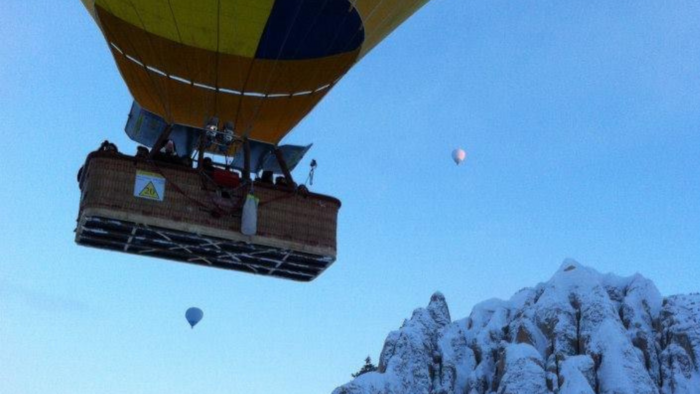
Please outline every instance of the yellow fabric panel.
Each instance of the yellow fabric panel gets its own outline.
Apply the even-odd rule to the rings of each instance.
[[[358,61],[392,32],[397,27],[407,19],[430,0],[358,0],[355,5],[363,21],[365,32],[365,38]]]
[[[96,0],[96,5],[103,8],[117,18],[157,36],[192,47],[253,58],[275,0],[220,0],[221,9],[217,0]]]
[[[118,52],[113,51],[115,59],[122,75],[133,97],[143,108],[163,116],[167,121],[199,128],[212,116],[216,114],[222,121],[234,120],[237,132],[247,132],[250,138],[276,144],[300,121],[305,117],[330,89],[307,95],[268,98],[244,96],[213,91],[182,83],[149,71],[130,60]]]
[[[95,5],[103,8],[116,17],[121,19],[137,27],[151,31],[155,34],[164,37],[169,37],[178,42],[178,30],[173,22],[173,16],[169,11],[168,0],[96,0]],[[206,4],[216,0],[200,0],[203,9],[206,9]]]
[[[238,91],[266,93],[291,93],[315,90],[323,86],[334,82],[345,73],[354,63],[360,50],[317,59],[293,60],[283,60],[251,59],[239,56],[222,54],[218,56],[213,52],[183,45],[146,32],[115,17],[98,6],[97,13],[102,23],[104,33],[108,41],[142,63],[170,75],[176,76],[196,83]]]
[[[160,96],[153,93],[159,89],[157,85],[153,83],[145,69],[139,66],[117,52],[113,49],[112,51],[119,70],[132,96],[138,101],[140,105],[152,112],[159,114],[166,114],[166,109]]]
[[[135,58],[144,64],[162,71],[169,75],[174,75],[189,80],[212,86],[216,84],[217,77],[216,72],[216,62],[217,56],[214,52],[189,46],[151,34],[114,16],[100,7],[97,7],[97,14],[102,26],[103,33],[109,43],[113,43],[125,53]]]
[[[226,1],[222,0],[221,5],[221,31],[220,52],[228,54],[232,54],[252,58],[256,53],[260,39],[264,31],[275,0],[246,0]],[[197,3],[190,0],[178,0],[187,3]]]
[[[251,92],[276,93],[295,93],[307,91],[312,91],[334,82],[344,74],[355,63],[359,50],[319,59],[274,61],[274,60],[256,59],[250,69],[247,84],[245,90]]]
[[[237,130],[244,132],[248,131],[249,138],[276,144],[311,111],[316,104],[324,97],[328,90],[311,95],[292,97],[270,98],[265,99],[250,97],[242,98],[241,105],[236,124]]]
[[[96,0],[81,0],[83,4],[91,15],[92,17],[96,19],[95,9],[94,6],[94,1]]]

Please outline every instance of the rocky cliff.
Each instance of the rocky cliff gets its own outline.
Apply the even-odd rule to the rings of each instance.
[[[700,394],[700,294],[662,297],[652,282],[639,275],[626,278],[602,274],[567,259],[556,274],[547,282],[520,291],[507,301],[493,299],[477,304],[468,318],[452,322],[445,298],[439,292],[433,295],[427,308],[416,309],[399,329],[389,334],[381,354],[377,371],[364,374],[335,390],[333,394],[546,394]]]

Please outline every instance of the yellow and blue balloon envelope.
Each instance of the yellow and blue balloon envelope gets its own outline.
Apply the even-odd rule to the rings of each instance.
[[[135,100],[147,110],[161,116],[168,122],[199,128],[212,116],[235,123],[235,129],[253,139],[276,144],[314,107],[355,63],[428,0],[86,0],[82,0],[100,27],[109,45],[121,74]]]

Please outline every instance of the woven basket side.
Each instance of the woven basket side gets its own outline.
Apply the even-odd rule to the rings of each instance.
[[[99,208],[132,213],[149,218],[178,222],[185,226],[197,226],[216,230],[240,232],[242,202],[248,190],[246,186],[233,190],[217,190],[209,181],[196,171],[185,167],[180,168],[152,163],[121,155],[98,155],[89,159],[85,179],[82,185],[81,211],[87,208]],[[277,240],[336,249],[336,238],[337,216],[341,204],[331,198],[317,195],[296,193],[268,186],[261,187],[256,185],[253,191],[260,200],[258,214],[258,235],[272,241]],[[137,170],[161,175],[166,180],[163,201],[155,201],[133,196]]]

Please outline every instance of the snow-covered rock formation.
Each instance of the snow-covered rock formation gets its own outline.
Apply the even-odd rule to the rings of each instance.
[[[507,301],[493,299],[478,304],[468,318],[452,322],[445,298],[439,293],[433,295],[427,308],[418,308],[400,329],[389,334],[381,354],[377,372],[369,372],[336,389],[333,394],[543,394],[700,394],[700,294],[663,298],[651,281],[639,275],[626,278],[602,274],[567,259],[552,279],[533,288],[523,289]]]

